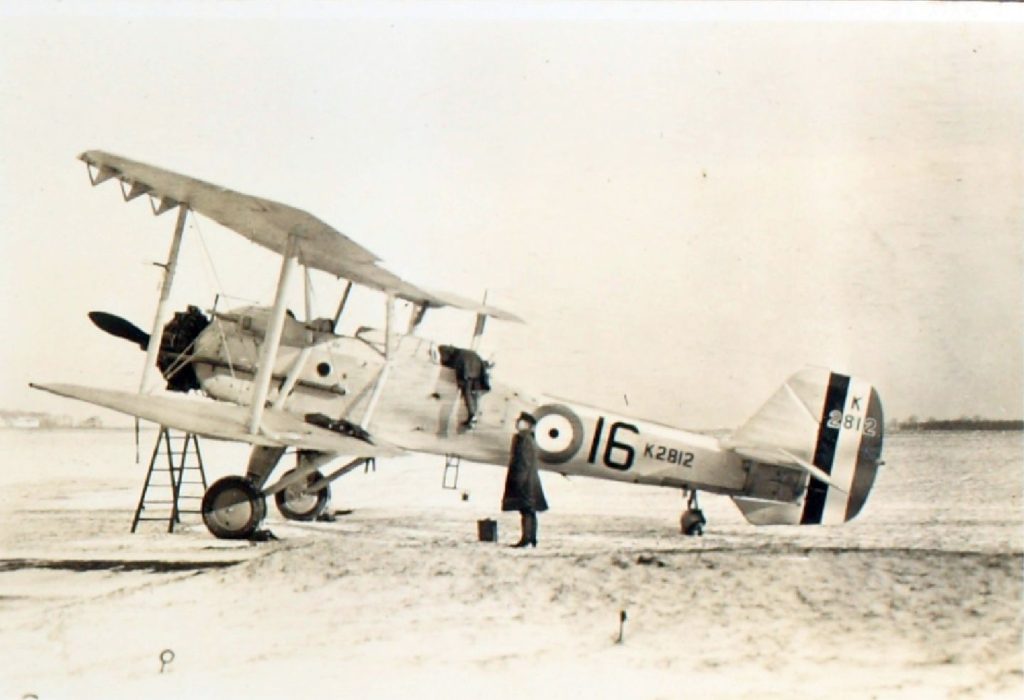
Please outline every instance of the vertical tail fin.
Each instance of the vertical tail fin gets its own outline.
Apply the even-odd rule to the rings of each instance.
[[[817,369],[806,369],[792,376],[749,421],[732,435],[725,444],[749,461],[750,471],[744,495],[733,499],[750,522],[757,524],[837,524],[851,520],[861,511],[874,482],[881,459],[884,419],[878,393],[869,383],[854,377]],[[793,490],[794,498],[783,498],[767,484],[781,482],[780,471],[803,486]]]

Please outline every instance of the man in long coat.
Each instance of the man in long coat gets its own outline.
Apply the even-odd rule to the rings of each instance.
[[[502,502],[502,511],[519,511],[521,515],[521,538],[513,547],[537,546],[537,512],[542,512],[548,509],[538,472],[537,459],[537,447],[533,432],[536,421],[530,413],[522,412],[516,421],[517,433],[513,438],[510,453],[510,459]]]

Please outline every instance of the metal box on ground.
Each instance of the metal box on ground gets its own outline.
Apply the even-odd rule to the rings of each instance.
[[[494,519],[489,519],[477,520],[478,530],[478,540],[484,542],[497,542],[497,523]]]

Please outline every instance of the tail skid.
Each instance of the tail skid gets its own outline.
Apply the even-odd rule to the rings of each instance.
[[[881,459],[884,425],[881,403],[876,390],[865,381],[826,370],[808,368],[792,376],[747,423],[735,432],[724,444],[745,459],[749,475],[744,494],[732,497],[745,516],[752,524],[837,524],[849,521],[861,511],[874,482]]]

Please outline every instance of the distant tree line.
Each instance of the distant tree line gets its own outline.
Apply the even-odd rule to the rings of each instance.
[[[906,420],[896,422],[894,427],[898,430],[907,431],[956,431],[960,430],[993,431],[1024,431],[1024,420],[1004,420],[988,419],[978,416],[968,417],[964,416],[956,419],[919,419],[915,416],[910,416]]]
[[[73,428],[96,429],[103,427],[102,421],[99,417],[93,416],[76,423],[69,415],[54,415],[43,412],[38,412],[0,409],[0,428],[45,429],[58,429]]]

